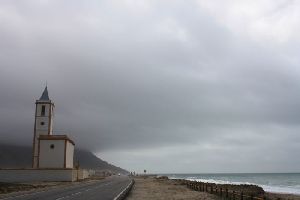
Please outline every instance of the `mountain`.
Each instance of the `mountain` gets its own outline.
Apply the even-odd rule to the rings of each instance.
[[[31,167],[32,159],[32,148],[27,146],[21,146],[5,144],[0,144],[0,168],[29,168]],[[74,161],[79,162],[80,168],[93,169],[107,171],[111,171],[117,173],[128,173],[127,171],[119,167],[117,167],[107,162],[102,160],[94,155],[93,153],[86,150],[75,150],[74,157]]]
[[[119,173],[127,173],[129,172],[121,168],[108,163],[108,162],[102,160],[96,156],[92,153],[88,151],[84,150],[75,150],[74,162],[75,161],[79,161],[79,164],[81,168],[95,169],[100,170],[107,170]]]

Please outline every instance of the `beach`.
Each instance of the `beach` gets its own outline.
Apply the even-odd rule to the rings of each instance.
[[[184,200],[182,199],[194,200],[198,199],[202,200],[211,200],[222,199],[219,196],[205,192],[196,191],[189,188],[177,180],[168,179],[167,177],[156,178],[155,176],[139,176],[135,177],[135,184],[129,194],[126,200],[137,200],[142,199],[151,200],[149,199],[164,200],[170,199],[177,200]],[[267,199],[272,200],[282,199],[289,200],[300,200],[300,196],[291,194],[284,194],[265,192],[264,195]],[[238,185],[238,187],[243,187],[243,185]]]
[[[126,200],[142,200],[140,199],[147,200],[153,199],[160,200],[170,200],[168,199],[177,200],[215,200],[222,199],[214,195],[208,193],[195,191],[191,190],[184,185],[177,183],[176,181],[164,178],[157,179],[157,178],[149,176],[142,176],[140,177],[134,177],[135,181],[135,185],[133,187]]]

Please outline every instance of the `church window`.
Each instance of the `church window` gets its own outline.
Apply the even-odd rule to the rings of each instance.
[[[41,114],[41,116],[45,116],[45,105],[42,105]]]
[[[51,144],[50,147],[52,149],[54,149],[55,146],[53,145],[55,144]]]
[[[43,125],[46,123],[42,122],[39,124]]]

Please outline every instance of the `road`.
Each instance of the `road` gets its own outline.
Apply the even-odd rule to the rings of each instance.
[[[125,189],[132,179],[126,176],[113,176],[102,180],[89,182],[84,182],[74,185],[46,189],[41,191],[35,191],[27,193],[19,194],[13,194],[9,196],[3,198],[0,200],[97,200],[112,200]]]

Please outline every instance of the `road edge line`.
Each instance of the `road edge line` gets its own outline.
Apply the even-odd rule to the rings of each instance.
[[[128,194],[135,182],[134,179],[131,179],[131,181],[124,190],[123,190],[112,200],[121,200],[125,199],[125,198]]]

